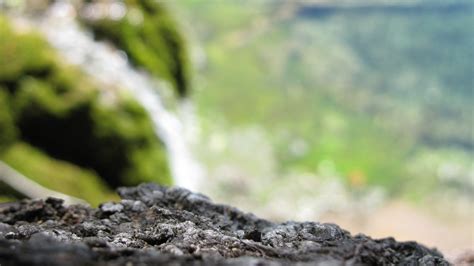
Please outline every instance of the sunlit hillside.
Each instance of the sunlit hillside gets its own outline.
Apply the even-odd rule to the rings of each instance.
[[[314,172],[321,162],[328,160],[348,183],[380,185],[392,192],[415,194],[434,191],[440,185],[447,185],[465,192],[466,197],[473,191],[471,157],[473,149],[472,128],[472,83],[474,33],[470,26],[474,21],[472,14],[474,6],[469,2],[418,2],[414,8],[403,2],[387,5],[370,2],[354,4],[289,3],[277,1],[253,3],[249,0],[244,4],[212,2],[197,4],[194,0],[178,5],[180,10],[188,16],[188,23],[192,23],[193,38],[207,56],[199,67],[195,96],[204,121],[209,120],[209,130],[218,130],[218,120],[227,128],[258,126],[268,135],[279,170],[285,171],[296,170]]]

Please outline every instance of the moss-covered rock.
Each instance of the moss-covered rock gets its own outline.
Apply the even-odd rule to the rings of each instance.
[[[113,94],[112,100],[104,101],[103,90],[90,78],[74,67],[65,64],[39,35],[29,32],[18,33],[12,30],[6,19],[0,17],[0,150],[16,142],[25,142],[41,152],[41,156],[34,152],[23,152],[20,157],[5,153],[9,163],[28,176],[36,179],[49,178],[41,175],[47,172],[20,166],[26,161],[33,165],[47,155],[53,160],[61,160],[76,165],[75,171],[89,169],[87,174],[64,174],[65,179],[61,179],[61,174],[55,175],[51,183],[58,184],[58,190],[64,192],[61,185],[69,178],[76,177],[78,185],[92,173],[99,176],[112,187],[135,184],[145,181],[154,181],[163,184],[171,183],[164,147],[154,133],[153,125],[145,110],[130,96],[108,88],[108,92]],[[52,167],[51,172],[55,169],[55,164],[46,164]],[[21,146],[20,151],[29,149]]]
[[[0,152],[4,150],[8,146],[13,143],[16,137],[17,133],[16,127],[15,127],[11,111],[9,107],[9,98],[8,94],[5,89],[0,87]]]
[[[118,198],[107,186],[103,180],[92,171],[81,168],[73,164],[63,161],[54,159],[37,149],[25,143],[17,142],[0,155],[0,159],[4,161],[17,170],[37,183],[45,187],[58,191],[86,200],[90,203],[95,206],[101,202]]]
[[[50,69],[53,65],[52,56],[53,51],[47,48],[47,44],[43,41],[41,36],[35,33],[21,34],[14,34],[6,18],[0,16],[0,80],[3,84],[10,85],[18,80],[23,76],[32,74],[33,75],[47,75]]]
[[[175,88],[182,97],[188,92],[190,75],[188,57],[185,43],[177,28],[176,24],[170,16],[163,4],[152,0],[126,0],[127,13],[124,17],[118,20],[105,16],[98,19],[93,19],[83,18],[84,24],[91,28],[97,38],[110,40],[121,49],[125,51],[133,63],[144,68],[153,74],[165,79],[169,81]]]

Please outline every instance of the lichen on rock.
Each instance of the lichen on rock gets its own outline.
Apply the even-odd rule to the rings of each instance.
[[[229,206],[216,204],[205,196],[175,187],[169,188],[149,183],[136,187],[120,188],[118,192],[122,198],[121,202],[103,204],[97,209],[76,205],[64,207],[58,199],[28,200],[0,205],[0,264],[57,265],[67,264],[88,265],[188,265],[287,265],[291,264],[308,265],[449,265],[440,253],[415,242],[398,242],[392,238],[375,240],[365,235],[352,236],[337,225],[312,222],[294,222],[276,223],[262,219]]]

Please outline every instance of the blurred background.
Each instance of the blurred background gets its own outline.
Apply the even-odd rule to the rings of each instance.
[[[336,223],[355,234],[362,233],[378,238],[392,236],[400,240],[415,240],[440,250],[452,259],[474,248],[473,90],[474,86],[474,2],[467,0],[340,0],[288,1],[278,0],[242,1],[201,0],[159,1],[147,0],[105,1],[0,0],[0,188],[2,201],[51,195],[64,198],[70,203],[87,202],[94,205],[107,200],[119,200],[113,192],[114,187],[152,181],[167,185],[177,185],[209,195],[214,201],[229,204],[272,220],[308,220]]]

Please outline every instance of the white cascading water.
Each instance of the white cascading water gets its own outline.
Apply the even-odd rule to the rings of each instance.
[[[145,73],[138,71],[131,66],[122,52],[105,43],[94,40],[92,35],[80,28],[75,19],[73,7],[66,3],[60,2],[51,6],[45,16],[34,22],[45,35],[50,43],[55,48],[72,63],[80,66],[83,71],[92,76],[101,82],[127,89],[147,111],[153,122],[156,133],[166,146],[172,176],[176,185],[192,190],[198,190],[203,174],[203,169],[191,153],[185,133],[184,125],[177,116],[165,108],[157,90],[158,83]],[[189,110],[189,103],[182,103],[183,107],[187,106],[184,111]]]

